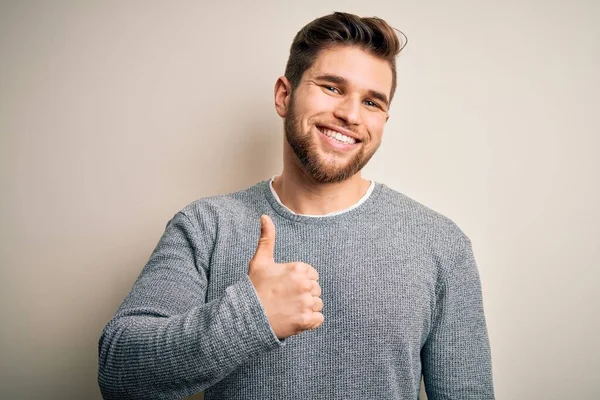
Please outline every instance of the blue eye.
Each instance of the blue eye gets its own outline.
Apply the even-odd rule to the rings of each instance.
[[[331,92],[338,93],[339,93],[339,91],[336,87],[330,86],[324,86],[325,89]]]

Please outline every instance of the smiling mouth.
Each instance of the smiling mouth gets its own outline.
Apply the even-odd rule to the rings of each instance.
[[[317,129],[323,134],[341,143],[348,144],[353,144],[360,143],[360,140],[355,139],[351,137],[344,135],[339,132],[320,126],[317,126]]]

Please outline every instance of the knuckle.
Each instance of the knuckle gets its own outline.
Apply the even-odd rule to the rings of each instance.
[[[319,275],[317,270],[314,267],[310,266],[308,271],[309,271],[310,274],[313,275],[315,280],[317,280],[319,279]]]
[[[323,300],[319,298],[315,298],[315,301],[317,310],[314,311],[319,311],[319,312],[323,309],[324,305]]]
[[[311,325],[311,314],[307,312],[303,312],[305,313],[301,313],[298,317],[298,324],[301,328],[305,328]]]
[[[313,296],[308,293],[307,293],[301,296],[301,303],[304,308],[311,308],[314,302],[313,297]]]
[[[313,296],[320,297],[322,292],[322,291],[320,287],[316,281],[313,281],[313,282],[311,286],[310,292]]]
[[[324,320],[324,316],[323,314],[319,312],[320,313],[316,313],[316,318],[317,322],[316,327],[317,327],[323,324]]]
[[[295,274],[294,273],[294,268],[293,264],[284,264],[284,269],[286,273],[286,274],[291,275]]]
[[[313,284],[308,280],[303,280],[301,284],[300,283],[300,288],[305,292],[310,292],[313,288]]]
[[[299,273],[306,272],[307,269],[305,264],[301,262],[295,262],[293,266],[293,269],[294,271]]]

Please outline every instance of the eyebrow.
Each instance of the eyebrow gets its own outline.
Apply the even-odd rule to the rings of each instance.
[[[332,83],[339,85],[347,85],[348,81],[344,78],[340,76],[329,74],[325,74],[317,77],[315,79],[320,81],[324,81]],[[380,92],[373,90],[368,90],[368,95],[384,103],[388,108],[389,102],[386,95]]]

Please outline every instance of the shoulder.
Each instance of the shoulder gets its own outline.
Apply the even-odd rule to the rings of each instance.
[[[395,219],[400,219],[407,227],[434,231],[436,234],[444,236],[449,235],[453,236],[458,235],[464,235],[464,233],[453,220],[439,212],[400,192],[391,188],[384,184],[381,184],[380,204],[385,204],[382,211]]]
[[[264,192],[267,181],[263,181],[244,189],[229,193],[204,197],[196,200],[190,203],[178,212],[188,218],[195,225],[205,225],[209,226],[217,224],[219,220],[228,219],[238,216],[252,216],[257,215],[256,220],[260,217],[261,211],[264,207],[265,199]]]
[[[462,229],[450,218],[393,189],[383,185],[382,191],[383,201],[378,204],[387,204],[383,211],[387,218],[394,223],[393,229],[404,239],[404,243],[408,243],[422,254],[426,254],[433,262],[438,278],[445,282],[452,277],[459,280],[468,278],[477,275],[476,266],[473,257],[471,241]]]
[[[456,222],[439,212],[402,193],[391,188],[384,184],[382,184],[380,204],[383,205],[381,211],[387,219],[395,223],[394,229],[401,230],[406,234],[417,239],[433,253],[439,256],[447,257],[470,248],[471,243],[469,238]]]

